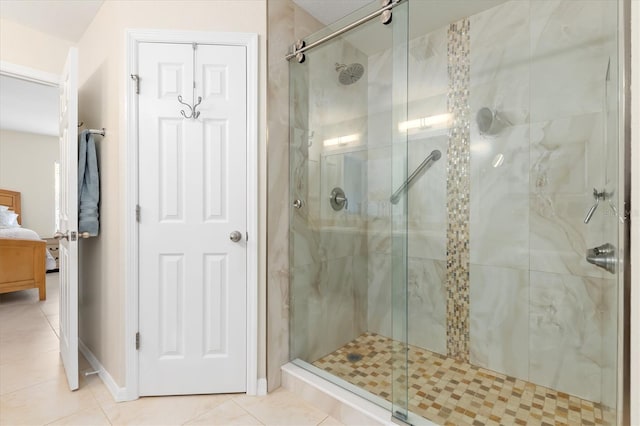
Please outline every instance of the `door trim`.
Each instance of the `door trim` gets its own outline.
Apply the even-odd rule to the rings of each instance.
[[[124,332],[126,400],[133,400],[139,398],[139,369],[138,352],[135,346],[135,338],[139,324],[139,280],[138,259],[139,240],[135,209],[138,202],[138,100],[135,90],[135,83],[129,76],[137,74],[138,54],[138,45],[143,42],[160,43],[197,43],[242,46],[246,48],[247,72],[247,239],[247,375],[246,394],[255,396],[258,391],[258,201],[258,35],[254,33],[239,33],[205,32],[132,29],[126,31],[126,69],[125,100],[126,110],[125,133],[125,146],[121,146],[126,173],[124,209],[125,225],[123,233],[125,248],[124,258],[125,288],[125,328]]]
[[[12,63],[4,61],[0,61],[0,75],[19,79],[52,87],[58,87],[59,83],[60,75],[47,72]]]

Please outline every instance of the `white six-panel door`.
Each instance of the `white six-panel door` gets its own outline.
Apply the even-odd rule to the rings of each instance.
[[[78,244],[77,237],[78,225],[77,210],[78,136],[77,132],[78,112],[77,88],[78,82],[78,56],[76,48],[70,48],[59,85],[60,95],[59,129],[60,137],[60,174],[59,215],[57,219],[58,230],[55,237],[59,240],[60,283],[59,296],[59,324],[60,352],[70,389],[78,389]]]
[[[246,119],[246,48],[238,46],[179,44],[141,43],[139,49],[139,198],[140,212],[139,235],[139,395],[154,395],[242,392],[246,391],[246,295],[247,289],[246,266]],[[201,115],[196,119],[184,118],[179,111],[191,112],[177,101],[178,94],[189,106],[194,104],[194,94],[203,98],[197,109]],[[231,241],[230,234],[237,230],[243,238],[236,242]]]

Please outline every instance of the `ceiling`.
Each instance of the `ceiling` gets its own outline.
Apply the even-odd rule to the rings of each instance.
[[[365,6],[375,0],[293,0],[296,4],[306,10],[310,15],[314,16],[317,20],[326,25],[332,24],[341,18]]]
[[[12,21],[52,36],[74,42],[78,42],[80,38],[92,21],[102,4],[104,0],[0,0],[0,18]]]
[[[0,18],[17,23],[57,38],[77,43],[92,21],[104,0],[0,0]],[[0,75],[0,129],[55,136],[58,135],[58,88]]]
[[[77,43],[98,12],[104,0],[0,0],[0,18],[17,23],[49,35],[72,42]],[[57,88],[2,75],[0,79],[0,129],[48,135],[58,135],[57,115],[58,103]],[[369,3],[372,0],[293,0],[323,23],[329,24]]]
[[[90,24],[105,0],[0,0],[0,18],[15,22],[52,36],[76,43]],[[0,128],[51,135],[58,135],[57,117],[58,100],[56,88],[4,76],[0,77]],[[420,25],[409,25],[422,34],[431,27],[437,28],[443,24],[493,6],[506,0],[477,0],[473,2],[456,0],[433,0],[412,3],[413,7],[410,16],[411,21],[419,20]],[[292,0],[298,5],[307,11],[322,23],[328,25],[377,0]],[[352,32],[350,43],[369,55],[387,47],[390,39],[381,32],[364,30]]]

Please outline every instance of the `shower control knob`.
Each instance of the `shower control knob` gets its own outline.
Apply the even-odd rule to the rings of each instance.
[[[242,236],[241,232],[237,231],[232,231],[229,237],[232,242],[237,242],[241,240],[242,238]]]

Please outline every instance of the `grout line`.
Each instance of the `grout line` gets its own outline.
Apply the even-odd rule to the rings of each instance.
[[[331,416],[328,415],[324,418],[318,423],[317,424],[316,426],[319,426]]]
[[[47,423],[45,423],[45,426],[50,425],[52,424],[71,417],[80,413],[94,409],[96,407],[89,407],[87,408],[82,408],[79,410],[75,412],[70,414],[53,420]],[[112,424],[107,417],[107,421],[111,426]]]
[[[235,405],[239,407],[246,413],[257,421],[262,425],[266,425],[266,423],[262,421],[261,420],[246,409],[235,401],[234,399],[235,397],[230,399]],[[263,397],[257,397],[260,398],[265,398]]]
[[[181,425],[184,425],[188,423],[196,420],[204,416],[208,413],[214,410],[215,410],[225,403],[231,400],[231,397],[227,394],[228,395],[222,394],[204,394],[204,396],[219,396],[224,395],[228,397],[217,404],[217,405],[212,408],[205,411],[193,417],[188,418],[188,419],[181,423]],[[194,395],[175,395],[178,396],[188,397],[191,396],[196,396]]]
[[[48,379],[42,380],[35,383],[29,384],[29,385],[12,390],[9,392],[1,394],[0,396],[4,397],[13,393],[21,391],[53,380],[57,380],[57,378],[50,378]],[[34,354],[40,356],[52,352],[56,352],[57,354],[58,349],[53,349],[51,350],[33,353],[28,354],[30,355]],[[13,364],[19,363],[23,361],[22,359],[15,361],[10,362],[0,365],[3,367]],[[60,360],[60,364],[55,368],[63,368]]]

